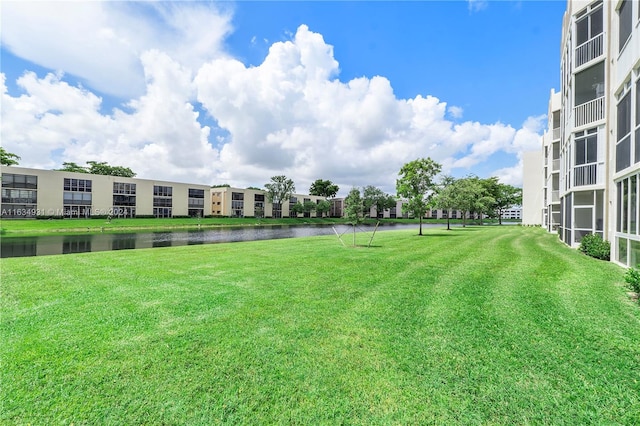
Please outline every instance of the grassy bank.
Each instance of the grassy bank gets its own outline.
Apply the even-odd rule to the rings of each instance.
[[[5,424],[293,424],[637,424],[640,420],[640,309],[626,298],[621,268],[574,252],[540,229],[516,227],[475,227],[425,231],[426,237],[417,237],[414,231],[380,232],[371,248],[343,248],[334,236],[313,238],[27,258],[2,259],[1,335],[2,381],[0,421]]]
[[[97,219],[41,219],[33,220],[29,219],[3,220],[0,227],[0,232],[4,237],[19,236],[44,235],[52,233],[120,232],[186,229],[245,226],[298,225],[344,224],[348,221],[343,218],[282,218],[278,219],[266,218],[218,218],[144,218],[114,219],[108,220],[103,218]],[[375,225],[378,221],[382,224],[405,223],[419,223],[418,219],[373,219],[364,219],[364,224]],[[446,219],[424,219],[423,224],[447,224]],[[484,219],[484,224],[497,224],[497,220]],[[450,224],[462,224],[461,220],[451,219]],[[467,220],[467,224],[472,225],[472,221]]]
[[[8,237],[15,236],[42,235],[52,233],[109,232],[143,231],[181,229],[208,228],[226,226],[254,226],[287,225],[332,224],[341,224],[347,221],[342,218],[283,218],[279,219],[239,218],[164,218],[160,219],[154,218],[113,219],[109,221],[101,217],[101,219],[59,219],[25,220],[3,220],[1,224],[2,235]],[[383,219],[382,223],[419,223],[415,219]],[[365,224],[376,224],[377,219],[366,219]]]

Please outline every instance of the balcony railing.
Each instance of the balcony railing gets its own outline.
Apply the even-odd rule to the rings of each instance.
[[[579,166],[574,167],[574,186],[594,185],[598,183],[598,177],[597,172],[598,170],[596,163]]]
[[[604,47],[603,38],[603,33],[602,33],[582,44],[575,49],[575,61],[576,67],[580,67],[582,65],[590,61],[603,55],[603,45]]]
[[[552,131],[552,136],[553,140],[557,140],[561,138],[561,128],[554,128]]]
[[[585,125],[604,119],[605,113],[605,109],[604,96],[574,107],[575,117],[575,126],[578,127]]]

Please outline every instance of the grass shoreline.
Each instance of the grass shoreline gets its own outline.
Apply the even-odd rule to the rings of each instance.
[[[151,218],[113,219],[109,221],[101,219],[4,219],[0,225],[0,233],[2,237],[23,236],[35,236],[53,233],[88,233],[172,230],[207,229],[222,227],[245,227],[291,225],[319,225],[348,224],[347,220],[343,218],[290,218],[274,219],[266,218],[262,219],[250,218],[171,218],[161,219]],[[365,219],[364,225],[374,225],[379,221],[381,225],[390,224],[416,224],[420,222],[416,219]],[[436,219],[427,219],[422,223],[429,224],[446,224],[446,220]],[[462,220],[452,220],[451,224],[461,224]]]
[[[1,337],[2,379],[0,423],[9,424],[248,424],[635,424],[640,418],[640,309],[626,298],[621,267],[573,251],[542,230],[522,227],[471,227],[463,229],[427,229],[423,238],[414,231],[389,231],[376,236],[373,248],[344,248],[332,236],[226,244],[175,247],[26,258],[2,259]]]

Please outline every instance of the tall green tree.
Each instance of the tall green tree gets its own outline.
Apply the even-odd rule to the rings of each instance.
[[[458,210],[455,186],[456,179],[449,175],[446,175],[441,178],[434,201],[434,207],[447,211],[447,229],[450,230],[450,219],[451,215],[450,213],[452,209]]]
[[[305,216],[311,217],[310,216],[313,211],[316,211],[317,205],[316,203],[310,200],[303,202],[303,213],[305,213]]]
[[[441,165],[430,158],[421,158],[405,164],[399,172],[399,178],[396,182],[396,188],[398,196],[406,199],[408,201],[403,204],[403,210],[412,213],[414,217],[419,217],[420,223],[419,235],[423,235],[422,228],[423,218],[429,208],[433,196],[437,190],[437,185],[434,180],[435,176],[441,171]]]
[[[129,168],[121,166],[112,166],[105,162],[87,161],[88,166],[80,166],[73,162],[64,162],[62,168],[58,171],[63,171],[79,173],[87,173],[99,175],[117,176],[124,177],[135,177],[136,173]]]
[[[304,212],[304,207],[302,203],[298,202],[290,206],[290,216],[295,217],[296,217]]]
[[[317,215],[320,215],[320,217],[323,217],[330,211],[331,207],[331,203],[329,201],[325,200],[321,200],[317,203],[316,210]]]
[[[522,189],[508,184],[498,183],[497,188],[493,196],[495,201],[494,207],[499,219],[499,224],[502,225],[502,218],[504,211],[515,205],[522,205]]]
[[[80,173],[89,173],[89,171],[86,167],[80,166],[73,162],[63,162],[63,167],[57,170],[62,171]]]
[[[396,204],[396,199],[392,196],[387,194],[380,189],[370,185],[364,187],[363,194],[364,214],[369,216],[372,207],[376,207],[376,212],[379,214],[385,210],[394,207]]]
[[[362,222],[364,218],[364,205],[359,188],[354,187],[350,191],[344,201],[344,211],[346,219],[353,225],[353,245],[355,248],[356,242],[356,226]]]
[[[295,191],[295,184],[292,180],[283,175],[271,177],[271,181],[264,185],[267,192],[267,200],[274,205],[274,217],[277,218],[282,216],[282,211],[283,203],[290,200],[291,196]],[[279,211],[279,214],[275,213]]]
[[[18,161],[22,158],[17,155],[13,153],[8,152],[2,147],[0,147],[0,164],[3,165],[9,166],[14,165],[18,165]]]
[[[339,190],[339,186],[334,184],[329,180],[318,179],[312,183],[309,190],[309,195],[320,196],[330,198],[336,197],[335,196]]]
[[[494,203],[494,199],[488,193],[481,180],[476,176],[469,176],[464,178],[456,180],[453,185],[455,194],[455,203],[459,209],[463,211],[463,227],[467,226],[466,223],[467,214],[479,214],[481,218],[491,207]]]
[[[105,162],[87,161],[87,164],[89,164],[89,173],[93,174],[126,177],[135,177],[136,173],[129,168],[121,166],[111,166]]]

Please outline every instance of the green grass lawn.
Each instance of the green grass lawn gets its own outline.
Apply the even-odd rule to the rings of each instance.
[[[585,256],[560,244],[556,237],[538,229],[510,226],[426,230],[423,238],[414,231],[390,231],[377,234],[372,247],[344,248],[334,236],[109,252],[1,260],[1,391],[0,423],[5,424],[353,424],[619,424],[640,424],[640,308],[627,297],[621,268]]]

